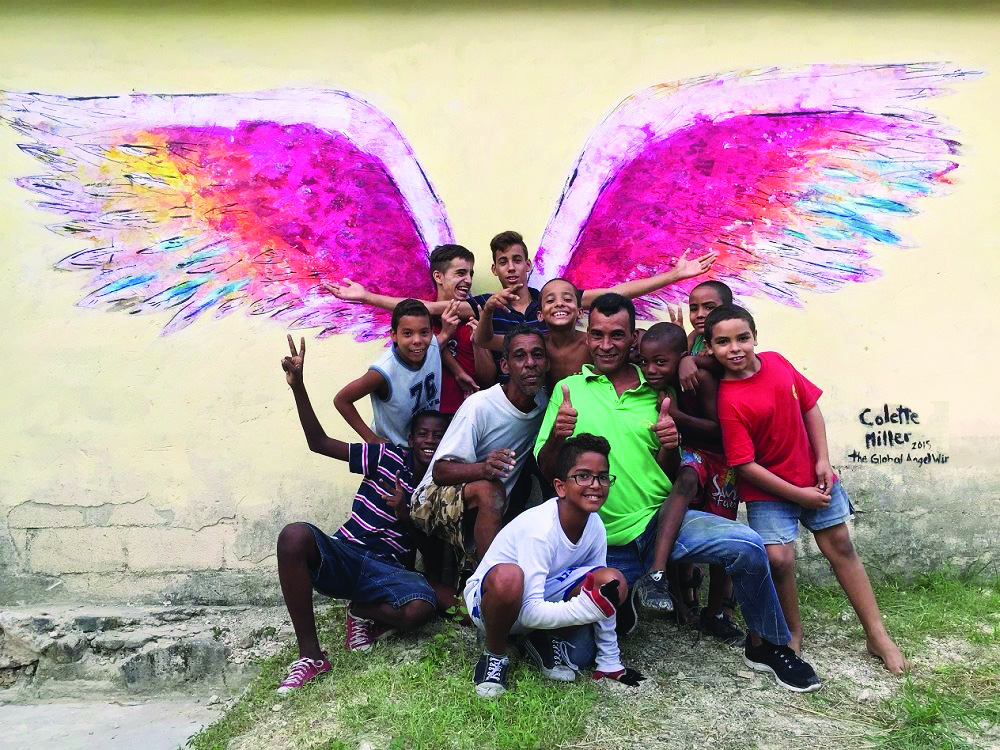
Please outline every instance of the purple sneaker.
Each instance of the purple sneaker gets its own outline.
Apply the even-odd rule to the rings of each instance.
[[[331,670],[330,662],[324,659],[314,660],[307,657],[303,657],[293,662],[290,668],[288,674],[277,690],[278,695],[283,696],[301,687],[318,676]]]
[[[348,651],[369,651],[378,640],[396,632],[392,627],[375,621],[362,618],[352,615],[349,608],[346,613],[346,627],[344,647]]]

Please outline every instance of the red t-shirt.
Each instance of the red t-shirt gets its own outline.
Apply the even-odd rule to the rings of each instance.
[[[448,340],[446,347],[464,371],[472,377],[475,378],[475,357],[472,341],[472,329],[467,323],[463,323],[457,329],[454,335]],[[456,381],[450,370],[442,365],[440,409],[443,414],[454,414],[465,399],[461,388]],[[436,332],[440,331],[439,321],[434,327]]]
[[[816,459],[805,428],[803,415],[817,403],[822,391],[802,375],[780,354],[773,352],[758,353],[761,369],[746,380],[721,380],[718,398],[718,414],[722,431],[724,449],[728,465],[735,466],[755,461],[779,477],[799,487],[815,486],[817,480],[815,472]],[[741,498],[744,502],[780,500],[740,478],[738,486]]]

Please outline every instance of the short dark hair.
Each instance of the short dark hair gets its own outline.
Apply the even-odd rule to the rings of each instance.
[[[435,247],[429,258],[431,273],[435,272],[445,273],[453,260],[458,258],[474,263],[475,257],[473,253],[465,247],[457,244],[446,244]]]
[[[436,410],[427,409],[419,411],[411,417],[408,430],[408,434],[411,438],[415,433],[417,429],[418,422],[425,419],[436,419],[442,421],[446,429],[452,417]]]
[[[608,459],[611,449],[610,444],[606,438],[588,433],[581,433],[567,439],[561,446],[556,457],[554,469],[555,478],[565,481],[569,472],[582,454],[590,452],[598,453]]]
[[[525,251],[525,257],[528,258],[528,250],[522,235],[514,230],[508,230],[498,234],[490,240],[491,255],[495,262],[497,254],[506,250],[510,247],[516,245],[520,245]]]
[[[736,305],[729,304],[717,307],[710,312],[705,321],[704,328],[704,339],[706,343],[710,343],[712,336],[712,329],[717,324],[729,320],[743,320],[747,322],[752,333],[755,337],[757,332],[754,320],[751,314],[745,309]]]
[[[431,317],[429,312],[424,303],[417,299],[409,298],[401,301],[394,307],[391,319],[391,330],[395,333],[402,317],[407,316],[427,316],[429,323]]]
[[[541,295],[549,284],[556,282],[563,282],[569,285],[574,291],[579,296],[579,291],[575,284],[569,280],[563,277],[556,277],[551,279],[550,279],[544,283],[539,291]]]
[[[718,295],[722,304],[729,305],[733,305],[733,293],[730,287],[721,281],[715,280],[709,280],[701,283],[692,288],[692,292],[697,289],[703,287],[708,287],[714,290]]]
[[[589,312],[592,315],[595,311],[600,313],[605,316],[609,317],[623,310],[628,312],[630,332],[635,333],[635,324],[636,314],[634,305],[628,298],[616,293],[609,292],[599,296],[592,302]]]
[[[543,349],[545,349],[545,339],[543,334],[537,329],[529,326],[523,323],[519,323],[505,333],[503,340],[502,359],[508,359],[513,339],[518,336],[529,335],[538,337],[541,342]]]
[[[650,327],[645,333],[642,338],[641,344],[662,342],[673,351],[678,352],[685,352],[688,347],[687,335],[683,328],[673,323],[659,322]]]

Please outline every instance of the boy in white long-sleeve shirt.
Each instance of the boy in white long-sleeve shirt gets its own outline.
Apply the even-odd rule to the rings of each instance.
[[[615,477],[608,474],[610,447],[606,439],[586,433],[564,441],[557,456],[553,486],[558,496],[521,514],[499,532],[463,592],[472,621],[485,633],[485,647],[474,672],[476,691],[480,697],[496,697],[505,692],[509,662],[505,652],[508,635],[553,630],[594,623],[597,651],[595,679],[610,678],[633,686],[645,678],[636,671],[622,666],[615,631],[615,610],[628,591],[623,574],[606,566],[606,533],[596,511],[604,504]],[[525,645],[548,678],[569,681],[575,678],[576,666],[570,662],[565,647],[537,648],[538,641],[529,635]],[[549,645],[563,642],[548,638]]]

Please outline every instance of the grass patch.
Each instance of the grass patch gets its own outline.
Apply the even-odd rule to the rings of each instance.
[[[188,742],[195,750],[281,748],[356,750],[365,740],[381,750],[456,749],[689,747],[711,735],[719,750],[743,750],[757,741],[773,746],[810,746],[818,750],[860,748],[904,750],[956,749],[1000,746],[1000,576],[985,578],[946,571],[922,575],[908,583],[889,579],[874,585],[889,631],[917,665],[904,681],[864,665],[857,646],[864,636],[840,588],[803,585],[799,596],[809,644],[828,650],[824,690],[807,696],[792,696],[768,683],[753,691],[743,687],[738,651],[718,648],[692,650],[692,633],[646,620],[641,632],[624,643],[625,661],[644,668],[652,688],[639,692],[596,688],[585,672],[576,683],[557,685],[543,679],[531,663],[515,662],[509,693],[494,702],[476,698],[470,675],[478,655],[473,632],[443,621],[415,635],[389,639],[368,654],[346,653],[338,647],[343,638],[343,607],[331,605],[319,616],[320,639],[331,651],[333,673],[284,701],[273,693],[296,654],[292,645],[262,664],[261,674],[226,715]],[[829,654],[843,655],[843,668],[832,666]],[[719,722],[729,702],[734,712]],[[864,685],[873,696],[858,699]],[[648,657],[662,647],[663,656]]]
[[[538,671],[521,662],[512,671],[510,691],[498,700],[482,700],[474,694],[471,676],[478,654],[469,633],[450,623],[442,623],[433,629],[427,628],[418,642],[412,638],[391,639],[368,653],[347,653],[330,648],[332,673],[284,700],[273,693],[296,653],[290,647],[263,663],[261,674],[226,716],[191,739],[189,745],[196,750],[220,750],[247,737],[251,743],[271,737],[260,745],[317,748],[355,748],[363,741],[398,750],[453,748],[464,750],[538,748],[553,748],[582,738],[586,731],[585,721],[597,698],[597,690],[588,679],[557,687],[542,678]],[[342,608],[330,607],[320,618],[321,642],[338,645],[343,637]]]
[[[975,574],[947,570],[923,574],[907,584],[893,578],[873,584],[888,632],[911,657],[918,655],[925,661],[926,646],[934,639],[969,643],[975,665],[959,664],[932,667],[917,665],[894,696],[868,707],[844,701],[837,690],[825,689],[813,699],[818,703],[852,711],[853,717],[872,727],[868,737],[873,746],[890,750],[964,750],[983,746],[977,740],[1000,724],[1000,583],[1000,576],[985,578]],[[816,624],[836,627],[850,606],[839,587],[802,586],[800,600],[807,629]],[[860,625],[852,612],[848,620],[857,635],[862,633]]]
[[[888,732],[881,738],[880,746],[889,750],[961,750],[982,747],[978,742],[985,732],[1000,725],[1000,664],[994,663],[970,671],[964,668],[950,667],[934,670],[930,675],[907,678],[901,695],[884,703],[883,708],[889,715],[884,719]]]
[[[957,636],[975,645],[1000,645],[1000,576],[985,578],[969,573],[946,570],[919,575],[913,582],[905,583],[895,578],[872,583],[888,632],[905,648],[920,648],[928,637]],[[862,630],[843,592],[838,586],[822,587],[806,584],[800,588],[800,605],[804,617],[824,621],[839,617],[844,611],[851,612],[848,620],[856,633]]]

